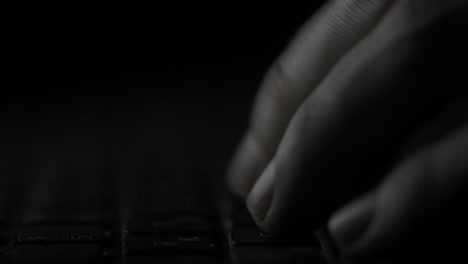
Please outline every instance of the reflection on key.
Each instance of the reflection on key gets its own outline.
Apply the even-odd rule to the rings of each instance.
[[[63,263],[102,263],[107,259],[111,259],[111,254],[102,246],[98,244],[44,244],[21,244],[16,247],[14,258],[16,263],[45,263],[49,262],[56,263],[58,262]]]
[[[127,249],[129,254],[164,254],[175,253],[210,254],[214,253],[214,247],[213,245],[206,236],[163,236],[159,237],[129,237],[126,242]]]
[[[306,234],[293,236],[278,236],[265,233],[255,227],[234,227],[231,232],[231,242],[234,246],[245,245],[308,245],[312,247],[319,248],[318,242],[310,235]]]
[[[40,243],[45,242],[49,243],[56,242],[73,242],[77,243],[82,242],[101,242],[108,241],[112,238],[112,234],[111,230],[98,226],[46,226],[43,225],[39,226],[30,226],[22,227],[18,235],[18,243]]]

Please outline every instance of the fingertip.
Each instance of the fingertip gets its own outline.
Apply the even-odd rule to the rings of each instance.
[[[249,193],[268,162],[268,158],[259,144],[248,132],[241,141],[228,167],[226,175],[226,184],[233,193],[244,199],[246,199]]]
[[[374,201],[373,196],[367,195],[340,209],[334,214],[333,214],[328,223],[328,228],[333,239],[341,250],[349,252],[353,249],[355,244],[357,244],[368,228],[371,223],[374,211]]]
[[[266,225],[265,219],[271,206],[273,197],[274,189],[274,181],[275,177],[274,172],[274,165],[272,161],[267,167],[253,187],[247,198],[247,207],[253,218],[258,225],[263,229],[269,229]],[[272,231],[270,230],[263,230],[266,231]]]

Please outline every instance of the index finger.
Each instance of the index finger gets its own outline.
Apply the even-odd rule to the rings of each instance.
[[[266,76],[257,95],[250,122],[249,128],[233,159],[228,172],[228,182],[232,190],[241,196],[246,197],[254,183],[276,152],[277,147],[292,116],[299,106],[311,91],[319,84],[336,62],[364,36],[371,30],[392,1],[370,0],[334,0],[327,4],[313,17],[308,21],[288,48],[277,60],[273,65]]]

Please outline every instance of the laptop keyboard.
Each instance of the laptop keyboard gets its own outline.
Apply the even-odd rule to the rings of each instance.
[[[230,204],[229,214],[224,215],[208,184],[200,177],[186,173],[159,172],[147,173],[136,172],[125,177],[117,177],[103,170],[89,169],[87,164],[57,167],[52,170],[48,169],[47,164],[38,163],[30,172],[15,172],[14,168],[0,175],[0,263],[276,263],[326,263],[317,240],[311,234],[298,237],[279,237],[263,233],[255,225],[243,205],[233,200]]]

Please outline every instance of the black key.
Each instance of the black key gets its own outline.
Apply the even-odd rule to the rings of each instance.
[[[154,195],[150,198],[139,198],[135,200],[132,206],[135,213],[140,214],[146,213],[150,214],[207,214],[211,211],[210,204],[206,201],[197,196],[186,194],[185,195],[176,193],[172,195],[174,196],[161,197],[161,195]]]
[[[319,244],[317,240],[311,235],[293,236],[287,236],[289,237],[270,235],[265,233],[254,227],[234,227],[231,232],[231,241],[232,245],[236,246],[241,245],[311,245],[318,248]]]
[[[162,253],[171,254],[185,253],[200,254],[208,254],[213,253],[214,247],[206,236],[192,236],[188,235],[186,236],[171,236],[149,237],[129,237],[126,241],[126,247],[129,254],[164,254]]]
[[[185,264],[212,264],[219,263],[213,256],[201,255],[184,254],[180,255],[141,255],[137,256],[133,255],[127,257],[126,262],[128,264],[143,264],[156,263]]]
[[[114,200],[112,195],[104,193],[73,193],[72,191],[66,192],[63,190],[57,191],[53,190],[47,191],[43,191],[33,190],[32,193],[29,193],[26,201],[28,206],[37,207],[42,207],[44,206],[57,208],[61,208],[72,205],[80,205],[88,207],[105,206],[110,204],[112,205],[115,200]]]
[[[57,223],[78,224],[107,224],[109,225],[114,224],[118,221],[119,217],[116,213],[105,209],[89,211],[90,210],[75,210],[71,207],[70,210],[56,211],[58,210],[29,210],[21,216],[21,222],[27,224]]]
[[[91,244],[64,244],[60,245],[54,244],[21,244],[17,245],[14,256],[15,262],[13,263],[105,263],[108,258],[110,260],[111,256],[110,252],[98,244],[89,243]]]
[[[112,234],[110,230],[99,226],[46,226],[42,225],[40,226],[30,226],[22,227],[19,232],[17,241],[20,243],[44,243],[65,242],[76,243],[99,242],[111,240]]]
[[[308,264],[312,263],[317,264],[326,264],[327,262],[318,249],[314,249],[307,247],[294,247],[290,248],[286,247],[273,247],[275,248],[260,246],[262,247],[241,247],[235,248],[230,252],[231,258],[233,263],[246,264],[254,263],[257,264],[282,264],[286,263],[297,264]]]
[[[135,217],[129,221],[127,228],[128,232],[132,234],[196,234],[209,234],[213,229],[213,225],[206,217],[194,215],[167,215],[165,216],[153,216]]]

